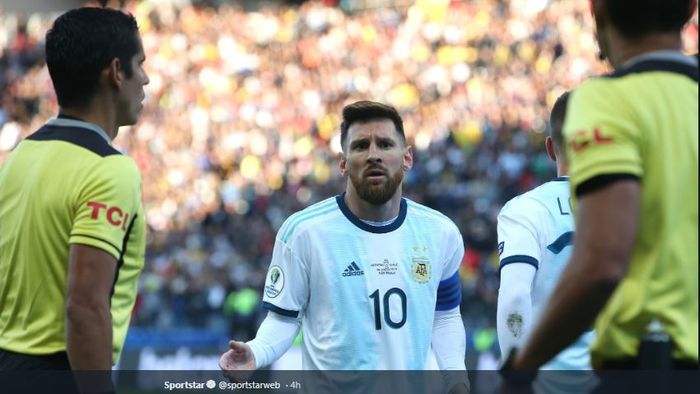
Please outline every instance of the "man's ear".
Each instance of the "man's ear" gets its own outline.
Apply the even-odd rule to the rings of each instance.
[[[407,145],[404,152],[403,159],[403,167],[404,171],[407,171],[412,168],[413,164],[413,148],[411,145]]]
[[[106,69],[107,77],[109,84],[117,88],[120,88],[122,84],[125,77],[120,60],[115,57],[110,62]]]
[[[347,172],[347,161],[343,152],[342,151],[338,153],[339,163],[339,171],[342,176],[346,176]]]
[[[557,161],[557,157],[552,137],[548,136],[547,136],[545,140],[545,145],[546,151],[551,160],[555,162]]]

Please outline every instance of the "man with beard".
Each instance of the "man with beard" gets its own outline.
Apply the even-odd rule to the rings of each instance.
[[[468,383],[465,366],[465,332],[460,313],[461,287],[458,269],[464,253],[462,237],[455,224],[448,218],[438,212],[402,197],[402,183],[404,172],[411,168],[413,161],[412,147],[406,144],[402,119],[393,107],[371,101],[359,101],[345,107],[342,112],[340,173],[348,179],[345,193],[320,202],[293,215],[282,225],[278,233],[264,289],[264,305],[269,311],[255,338],[247,343],[230,341],[230,350],[221,357],[220,367],[225,370],[253,370],[275,362],[290,346],[300,327],[303,333],[302,368],[313,370],[417,370],[426,368],[431,345],[440,369],[462,371],[449,385],[456,391],[468,391]]]

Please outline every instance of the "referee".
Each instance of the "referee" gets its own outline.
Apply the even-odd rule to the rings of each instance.
[[[524,346],[511,354],[503,370],[535,370],[572,342],[595,322],[597,337],[591,348],[592,365],[597,369],[669,370],[698,368],[698,58],[682,54],[681,30],[698,6],[696,0],[591,0],[601,54],[616,68],[612,75],[590,79],[575,90],[570,99],[564,130],[570,167],[572,193],[576,199],[576,228],[572,260],[563,274],[538,325]],[[653,378],[665,375],[649,372],[650,385],[621,384],[620,374],[602,373],[601,392],[649,391],[662,392],[670,388]],[[692,385],[678,386],[674,390],[689,390]],[[504,373],[522,379],[528,374]]]
[[[132,159],[123,155],[111,145],[120,126],[135,124],[141,112],[144,89],[149,80],[142,67],[145,59],[136,21],[133,17],[117,10],[100,8],[81,8],[66,12],[57,19],[46,35],[46,61],[60,107],[59,115],[17,145],[0,170],[0,371],[19,370],[111,370],[121,351],[135,299],[137,280],[142,269],[145,245],[145,223],[141,206],[141,183],[139,170]]]

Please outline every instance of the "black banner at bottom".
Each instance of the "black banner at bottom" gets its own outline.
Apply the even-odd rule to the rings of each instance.
[[[230,393],[314,393],[401,394],[407,393],[424,394],[447,393],[467,379],[464,372],[426,371],[284,371],[260,370],[249,376],[225,377],[221,371],[131,371],[119,370],[106,372],[32,371],[0,371],[0,393],[12,394],[17,393],[113,393],[136,394],[167,393],[217,394]],[[647,393],[661,394],[694,393],[700,388],[700,370],[670,371],[540,371],[534,383],[524,386],[506,385],[498,371],[468,371],[468,380],[471,394],[532,393],[592,394]]]

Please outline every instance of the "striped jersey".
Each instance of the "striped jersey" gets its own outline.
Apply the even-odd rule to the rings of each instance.
[[[537,321],[547,304],[551,294],[570,258],[572,247],[574,223],[569,200],[570,195],[568,177],[559,177],[509,201],[503,208],[498,217],[498,231],[500,262],[500,267],[514,263],[523,263],[532,265],[537,270],[532,285],[531,296],[533,321]],[[591,369],[589,347],[593,337],[593,332],[589,331],[545,365],[541,369],[568,370]]]
[[[457,272],[464,254],[462,237],[456,226],[450,219],[436,211],[404,198],[401,202],[399,216],[391,223],[381,226],[370,225],[356,217],[345,204],[343,194],[320,202],[289,217],[279,230],[265,284],[263,301],[266,308],[282,315],[301,318],[303,336],[302,369],[341,370],[417,370],[426,368],[429,352],[435,311],[459,307],[461,300],[461,285]]]

